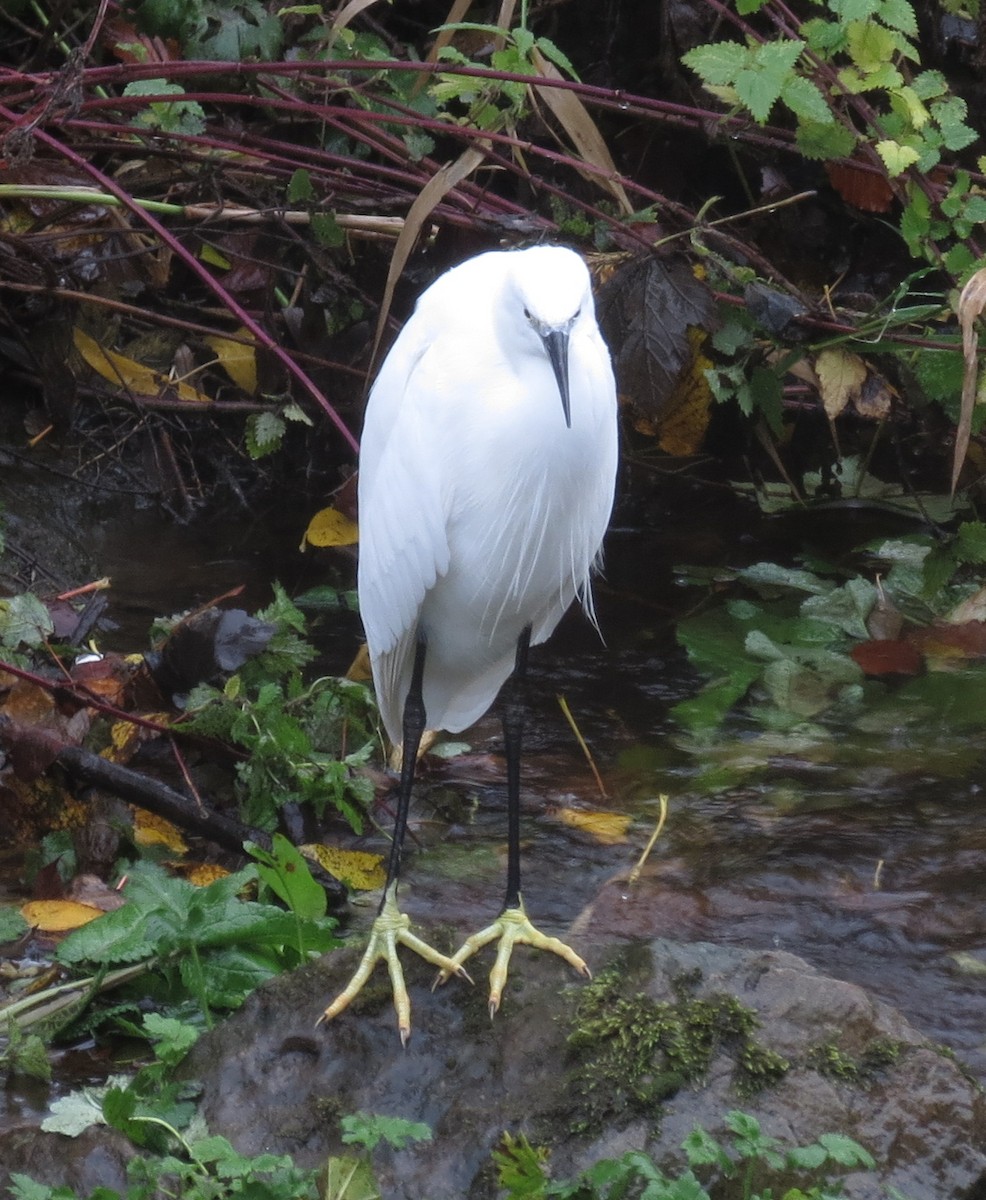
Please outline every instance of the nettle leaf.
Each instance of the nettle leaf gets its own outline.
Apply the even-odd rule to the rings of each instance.
[[[897,176],[919,161],[921,155],[912,147],[887,139],[877,143],[876,148],[887,169],[888,173],[892,178]]]
[[[815,160],[825,160],[852,156],[856,143],[856,138],[850,130],[838,123],[823,124],[801,118],[796,131],[796,140],[799,151],[807,158]]]
[[[816,122],[821,125],[828,125],[834,123],[834,117],[820,89],[810,80],[798,75],[791,75],[784,83],[779,97],[795,115],[804,120]]]
[[[909,0],[881,0],[878,11],[880,19],[887,25],[909,36],[917,36],[919,31],[915,11]]]
[[[750,53],[746,47],[736,42],[723,41],[718,43],[699,46],[688,52],[682,58],[683,63],[697,73],[704,83],[714,86],[724,86],[732,84],[739,73],[749,61]]]
[[[948,82],[942,72],[935,70],[927,70],[918,74],[912,81],[912,86],[917,96],[923,100],[930,100],[946,94],[949,89]]]
[[[828,58],[844,49],[846,44],[845,28],[841,23],[817,18],[813,18],[803,23],[799,28],[799,32],[805,39],[809,47],[823,58]]]
[[[877,13],[881,0],[830,0],[829,7],[839,18],[843,24],[853,21],[867,21]]]
[[[246,448],[251,458],[257,460],[275,451],[280,447],[286,428],[286,423],[279,414],[272,412],[265,412],[251,415],[247,420],[245,428]]]
[[[893,58],[897,45],[894,32],[872,21],[857,20],[850,23],[847,29],[847,48],[852,61],[863,71],[868,74],[878,70]]]

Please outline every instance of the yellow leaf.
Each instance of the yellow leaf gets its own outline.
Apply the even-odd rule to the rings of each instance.
[[[256,393],[258,388],[255,346],[218,336],[204,338],[205,342],[216,354],[222,367],[237,386],[251,395]],[[250,332],[242,327],[237,331],[238,336],[248,337]]]
[[[320,510],[312,518],[305,533],[305,540],[311,544],[319,547],[352,545],[358,542],[358,526],[337,509],[331,507]]]
[[[705,372],[714,365],[701,351],[708,334],[703,330],[691,326],[687,334],[692,356],[689,365],[676,386],[667,413],[658,419],[660,449],[673,456],[687,456],[695,454],[700,448],[709,424],[712,401],[711,390]]]
[[[20,912],[32,927],[45,932],[63,932],[77,928],[103,915],[102,909],[70,900],[39,900],[28,902],[21,906]]]
[[[631,820],[629,815],[605,811],[564,808],[554,811],[552,815],[567,825],[591,836],[598,842],[605,845],[621,844],[627,840],[626,836]]]
[[[182,876],[197,887],[205,887],[219,879],[227,876],[231,873],[227,869],[215,864],[201,863],[181,868]]]
[[[177,827],[165,819],[140,808],[134,808],[134,840],[140,846],[163,845],[173,852],[180,855],[187,853],[188,847]]]
[[[89,366],[98,374],[113,384],[123,386],[136,395],[156,397],[167,391],[173,391],[181,401],[211,404],[210,397],[184,382],[172,380],[167,376],[122,354],[104,348],[94,339],[76,326],[73,330],[73,338],[76,349]]]
[[[832,421],[843,411],[850,400],[857,401],[867,374],[866,365],[858,354],[837,347],[820,350],[815,361],[815,371],[819,380],[823,405],[826,414]]]
[[[368,891],[383,887],[386,879],[382,856],[362,851],[349,851],[320,844],[308,844],[300,847],[301,852],[318,863],[323,869],[352,889]]]

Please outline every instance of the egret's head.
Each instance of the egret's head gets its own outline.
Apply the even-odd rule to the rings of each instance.
[[[568,359],[569,338],[581,317],[592,318],[592,300],[589,273],[582,259],[572,251],[561,247],[543,246],[511,254],[511,270],[508,299],[513,320],[517,321],[526,341],[534,334],[549,360],[557,382],[567,426],[571,426]]]

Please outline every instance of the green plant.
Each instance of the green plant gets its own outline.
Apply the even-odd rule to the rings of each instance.
[[[190,993],[208,1023],[213,1010],[237,1008],[249,992],[266,979],[336,945],[332,932],[334,921],[323,916],[303,916],[271,904],[240,899],[241,891],[257,879],[257,868],[250,867],[199,888],[149,863],[136,863],[131,871],[124,889],[127,904],[72,932],[59,947],[58,958],[64,965],[102,967],[151,959],[156,963],[155,977],[164,982],[164,1001],[177,1004]],[[303,859],[297,869],[307,871]]]
[[[665,1173],[642,1151],[631,1151],[616,1159],[603,1159],[571,1181],[551,1181],[545,1150],[533,1147],[523,1135],[514,1139],[507,1134],[493,1156],[500,1185],[506,1192],[507,1200],[623,1200],[631,1195],[646,1200],[709,1200],[712,1194],[737,1200],[771,1200],[777,1194],[771,1184],[772,1177],[786,1182],[801,1175],[842,1167],[872,1169],[876,1164],[868,1152],[846,1135],[825,1134],[805,1146],[785,1147],[776,1139],[764,1133],[754,1116],[733,1110],[723,1118],[730,1137],[724,1144],[697,1125],[682,1144],[689,1167],[674,1176]],[[787,1186],[783,1193],[784,1200],[838,1200],[842,1190],[822,1182],[800,1186]]]
[[[323,677],[307,684],[300,674],[316,653],[305,637],[305,617],[276,584],[274,602],[256,615],[276,627],[265,651],[252,659],[220,688],[202,684],[189,694],[187,729],[229,742],[245,752],[237,767],[237,784],[245,820],[254,827],[271,828],[276,823],[278,807],[289,802],[311,805],[320,817],[329,806],[341,812],[356,831],[361,831],[364,806],[372,799],[372,783],[358,770],[371,758],[376,742],[373,726],[374,707],[369,690],[361,684],[335,677]]]
[[[918,70],[917,19],[910,0],[827,0],[819,14],[797,24],[788,7],[771,0],[737,0],[735,26],[741,38],[694,47],[682,59],[723,102],[744,108],[761,125],[780,104],[794,120],[797,147],[806,158],[832,160],[853,156],[882,167],[891,182],[907,177],[899,193],[905,204],[899,229],[911,252],[960,275],[973,267],[976,256],[965,242],[974,224],[986,215],[986,199],[972,184],[968,174],[959,171],[943,201],[928,182],[928,175],[947,153],[959,152],[976,140],[977,133],[966,121],[967,107],[939,70]],[[765,38],[746,21],[756,14],[765,17],[776,36]]]

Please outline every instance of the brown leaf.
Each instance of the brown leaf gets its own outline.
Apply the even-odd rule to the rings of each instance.
[[[884,175],[848,161],[831,161],[825,163],[825,169],[832,187],[848,203],[864,212],[888,212],[892,206],[894,198],[893,191]]]
[[[706,333],[717,327],[716,309],[709,290],[684,260],[660,260],[648,255],[627,262],[611,275],[598,294],[599,321],[612,352],[620,393],[628,398],[636,415],[661,435],[667,422],[673,422],[678,409],[686,410],[677,420],[685,422],[687,433],[670,428],[667,435],[674,446],[696,448],[695,430],[702,427],[710,400],[704,370],[702,351]]]
[[[968,661],[986,658],[986,623],[974,620],[961,624],[946,624],[938,622],[926,628],[912,632],[907,640],[940,670],[952,664],[959,667]]]
[[[903,640],[877,639],[866,642],[858,643],[852,648],[851,656],[866,676],[879,677],[890,675],[917,675],[922,671],[924,665],[922,656],[914,646]]]

